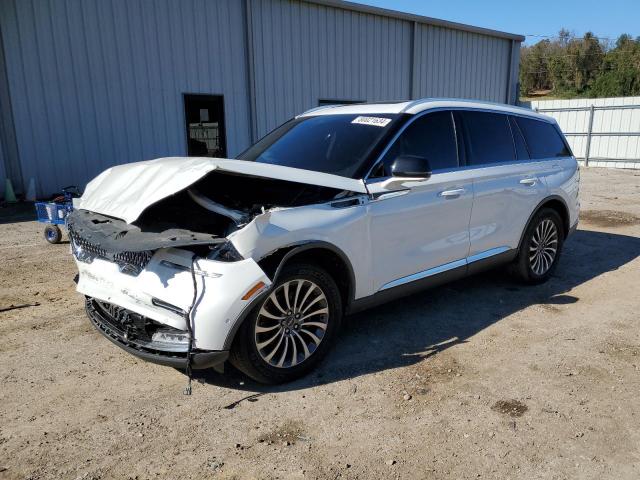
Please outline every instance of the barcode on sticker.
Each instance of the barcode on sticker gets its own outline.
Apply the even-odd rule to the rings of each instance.
[[[357,124],[370,125],[374,126],[383,127],[387,126],[392,119],[381,117],[358,116],[350,123]]]

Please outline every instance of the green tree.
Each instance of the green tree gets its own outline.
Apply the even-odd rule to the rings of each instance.
[[[555,40],[543,40],[529,47],[523,47],[521,51],[521,60],[520,79],[522,93],[528,94],[537,90],[552,90],[554,96],[566,97],[583,96],[619,96],[640,95],[640,37],[634,39],[628,34],[621,35],[614,44],[604,42],[588,31],[582,38],[578,38],[563,28]]]
[[[640,39],[633,40],[630,35],[624,34],[617,39],[615,48],[607,52],[604,60],[603,73],[595,81],[591,89],[591,94],[598,97],[609,96],[629,96],[640,95]]]

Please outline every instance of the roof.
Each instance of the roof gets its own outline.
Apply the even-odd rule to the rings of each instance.
[[[440,19],[387,9],[338,0],[303,0],[304,2],[347,10],[410,21],[419,23],[475,33],[522,42],[526,39],[523,35],[494,30]]]
[[[471,108],[503,112],[532,117],[549,121],[554,121],[551,117],[540,114],[528,108],[498,103],[474,100],[439,98],[425,98],[411,101],[392,103],[368,103],[344,105],[331,105],[314,108],[303,113],[297,117],[339,114],[398,114],[403,113],[412,114],[416,114],[426,110],[445,108]]]

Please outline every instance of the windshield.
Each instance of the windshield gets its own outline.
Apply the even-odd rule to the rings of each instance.
[[[238,159],[280,165],[338,175],[353,178],[372,151],[389,130],[397,115],[379,114],[358,115],[354,114],[337,114],[333,115],[321,115],[294,119],[282,125],[267,135],[239,156]]]

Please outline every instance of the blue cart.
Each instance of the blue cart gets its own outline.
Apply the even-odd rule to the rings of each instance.
[[[59,226],[65,224],[67,215],[73,210],[73,199],[80,196],[78,188],[74,186],[70,186],[63,189],[63,195],[55,198],[50,202],[36,202],[35,205],[37,216],[39,222],[47,224],[44,231],[44,237],[50,243],[54,244],[59,243],[62,237],[62,233]]]

